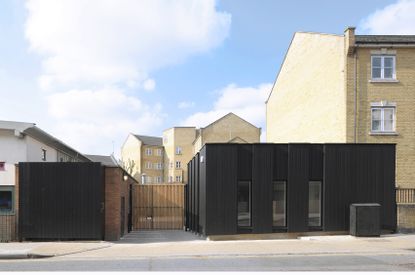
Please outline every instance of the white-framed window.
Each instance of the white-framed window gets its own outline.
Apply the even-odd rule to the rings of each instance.
[[[152,163],[150,162],[146,162],[145,164],[145,168],[148,169],[152,169]]]
[[[180,176],[176,176],[176,182],[182,182],[182,177]]]
[[[373,80],[392,80],[396,79],[396,57],[393,55],[372,55],[371,58],[371,76]]]
[[[145,183],[151,183],[152,181],[152,177],[148,176],[146,176],[145,179]]]
[[[162,177],[160,176],[156,176],[158,177],[154,177],[154,182],[157,183],[162,183]]]
[[[47,150],[45,149],[40,149],[42,150],[41,155],[42,153],[41,157],[42,155],[42,160],[45,161],[47,160]]]
[[[374,106],[372,107],[371,108],[371,132],[395,132],[396,118],[395,111],[396,113],[396,108],[393,106]]]
[[[169,166],[170,164],[170,168],[174,168],[174,166],[173,162],[170,162]]]
[[[152,149],[150,148],[146,148],[146,155],[150,156],[151,154],[152,156]]]
[[[169,182],[172,183],[173,181],[173,176],[169,176]]]
[[[176,165],[174,166],[178,169],[181,168],[181,161],[176,161]]]
[[[154,163],[154,169],[158,170],[162,170],[163,168],[163,163]]]
[[[182,148],[179,146],[177,146],[176,149],[176,155],[181,155],[182,153]]]
[[[157,157],[158,156],[162,156],[163,154],[163,153],[162,149],[157,149],[156,152]]]

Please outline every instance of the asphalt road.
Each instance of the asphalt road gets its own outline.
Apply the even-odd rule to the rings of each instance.
[[[255,256],[255,255],[240,257],[195,257],[175,258],[171,257],[134,259],[126,257],[120,258],[90,258],[86,259],[66,256],[43,259],[11,260],[0,260],[0,270],[3,271],[415,271],[415,253],[409,253],[407,254],[369,255],[350,255],[346,254],[340,255],[301,255]]]

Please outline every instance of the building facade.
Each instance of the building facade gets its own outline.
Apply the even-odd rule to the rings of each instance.
[[[163,132],[163,143],[165,150],[165,167],[164,171],[166,182],[171,183],[182,183],[187,182],[187,163],[193,156],[193,146],[192,144],[195,139],[196,131],[196,127],[175,127],[168,129]]]
[[[314,143],[268,144],[219,144],[209,143],[189,162],[189,181],[186,191],[186,228],[205,236],[250,233],[255,234],[281,232],[306,234],[311,231],[336,232],[346,233],[353,222],[349,220],[349,205],[356,203],[380,203],[379,220],[373,222],[374,229],[380,225],[382,230],[396,231],[395,172],[395,144],[318,144]]]
[[[121,149],[122,165],[135,179],[141,183],[164,183],[164,149],[161,138],[157,137],[129,134]]]
[[[396,174],[396,187],[401,188],[415,188],[415,135],[414,128],[415,114],[414,110],[415,100],[415,36],[403,35],[355,35],[354,28],[348,28],[343,35],[299,32],[295,33],[271,93],[266,103],[267,111],[267,142],[337,142],[360,143],[397,143]]]
[[[415,154],[414,107],[415,101],[415,35],[355,35],[355,28],[347,28],[343,35],[299,32],[295,33],[266,104],[267,130],[267,142],[336,142],[359,143],[396,143],[396,174],[398,225],[400,231],[415,231]]]
[[[0,121],[0,241],[4,241],[15,240],[17,232],[16,221],[18,210],[18,185],[16,185],[18,178],[18,173],[17,164],[20,162],[88,162],[92,161],[66,144],[37,127],[34,123],[30,123],[7,121]]]
[[[233,113],[229,113],[205,127],[201,128],[191,127],[173,127],[163,131],[163,138],[150,137],[153,141],[157,138],[157,144],[151,144],[158,150],[163,149],[163,168],[162,172],[163,178],[162,182],[169,183],[187,183],[187,164],[198,151],[207,143],[256,143],[260,142],[261,129],[246,121]],[[127,171],[130,163],[135,164],[134,169],[131,169],[133,176],[141,182],[140,177],[142,171],[149,175],[150,171],[138,170],[143,166],[142,162],[147,162],[143,158],[143,149],[139,150],[143,143],[143,139],[136,135],[130,134],[122,147],[121,151],[122,161]],[[153,162],[161,161],[159,159],[149,160]]]

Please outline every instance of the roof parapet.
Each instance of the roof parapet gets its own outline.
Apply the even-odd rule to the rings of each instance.
[[[347,55],[349,55],[353,54],[355,47],[355,27],[347,27],[345,31],[344,30],[345,38],[345,49],[347,53]]]

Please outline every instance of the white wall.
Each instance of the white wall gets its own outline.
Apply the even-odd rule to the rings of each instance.
[[[28,136],[20,137],[15,135],[14,130],[8,130],[0,129],[0,162],[5,162],[5,171],[0,171],[0,185],[15,185],[15,163],[28,161],[35,162],[43,162],[42,157],[42,149],[46,149],[47,153],[47,162],[53,162],[57,161],[57,150],[38,141]]]
[[[5,161],[5,162],[14,164],[22,161],[26,161],[26,143],[24,138],[20,138],[14,135],[14,130],[0,130],[0,161]]]
[[[27,158],[26,158],[28,162],[43,162],[42,157],[42,149],[45,149],[47,152],[46,162],[54,162],[58,161],[57,152],[57,150],[38,141],[28,136],[25,137],[26,140],[27,148]]]
[[[26,161],[26,143],[24,138],[20,138],[15,135],[13,130],[0,130],[0,162],[5,162],[5,171],[0,171],[0,185],[15,185],[15,164],[21,161]]]
[[[5,166],[5,171],[0,171],[0,185],[14,185],[15,183],[15,165],[10,163],[6,163]]]

